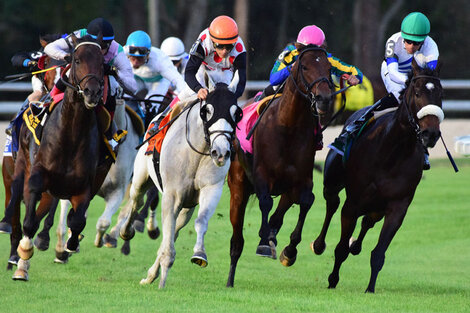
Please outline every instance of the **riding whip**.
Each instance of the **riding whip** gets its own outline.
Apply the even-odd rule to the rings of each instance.
[[[446,145],[442,136],[442,134],[440,137],[442,142],[444,146],[448,157],[453,167],[455,172],[457,173],[459,171],[457,166],[451,154]]]

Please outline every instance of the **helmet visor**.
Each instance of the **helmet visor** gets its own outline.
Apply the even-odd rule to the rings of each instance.
[[[129,49],[129,54],[133,56],[145,56],[149,54],[149,49],[145,47],[140,47],[130,46]]]

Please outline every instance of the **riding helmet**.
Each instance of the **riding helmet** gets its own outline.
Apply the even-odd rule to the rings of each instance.
[[[303,28],[302,28],[298,34],[297,41],[297,42],[302,44],[305,45],[314,44],[312,45],[322,46],[325,40],[325,36],[323,31],[322,30],[322,29],[315,25],[310,25]]]
[[[112,41],[114,38],[114,31],[112,26],[108,21],[103,18],[96,18],[89,23],[87,27],[87,34],[91,36],[91,37],[95,39],[99,36],[100,32],[102,35],[102,40],[105,41]]]
[[[150,36],[145,32],[141,30],[138,30],[131,33],[128,37],[126,43],[126,47],[129,55],[140,57],[148,55],[150,51],[152,45]]]
[[[209,34],[211,39],[214,43],[223,44],[234,44],[238,39],[238,27],[236,22],[228,16],[222,15],[215,18],[211,23],[209,27]]]
[[[404,39],[413,41],[420,42],[424,41],[430,31],[430,23],[427,17],[423,14],[419,12],[412,12],[405,17],[402,22],[401,27],[401,34]]]

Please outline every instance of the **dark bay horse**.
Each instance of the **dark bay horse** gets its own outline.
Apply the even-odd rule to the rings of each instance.
[[[68,216],[68,225],[71,230],[71,236],[67,243],[67,251],[72,253],[77,251],[79,243],[79,235],[84,228],[86,221],[85,214],[91,200],[101,185],[111,165],[111,158],[100,162],[103,146],[103,134],[99,127],[94,107],[102,100],[104,81],[103,58],[99,44],[90,38],[85,37],[80,39],[73,38],[73,49],[70,73],[64,98],[51,113],[48,121],[45,125],[40,146],[29,147],[22,144],[20,149],[24,149],[29,152],[31,164],[29,174],[25,182],[24,197],[26,205],[26,211],[23,227],[24,235],[18,247],[20,259],[14,278],[24,280],[28,279],[29,260],[33,254],[33,246],[31,241],[38,228],[40,220],[36,219],[36,204],[40,199],[42,193],[46,191],[56,198],[69,199],[73,207]]]
[[[10,238],[11,248],[10,257],[8,261],[7,269],[12,269],[12,266],[17,264],[19,257],[17,253],[17,248],[22,235],[20,219],[20,206],[23,195],[18,195],[13,204],[14,210],[10,212],[11,216],[6,214],[0,223],[0,233],[10,233]],[[57,205],[57,200],[46,193],[44,193],[36,213],[39,219],[49,212],[49,216],[44,223],[44,228],[37,236],[35,240],[35,246],[40,250],[47,250],[49,243],[49,229],[52,227],[54,215]],[[11,201],[11,190],[15,168],[15,160],[12,155],[4,155],[2,162],[2,175],[5,191],[5,209]],[[37,78],[42,82],[43,86],[42,90],[34,92],[27,98],[32,101],[39,100],[49,92],[53,88],[56,78],[59,74],[59,69],[37,74]],[[58,62],[46,55],[41,58],[42,65],[42,69],[50,68]],[[60,35],[46,35],[40,38],[40,43],[43,48],[50,42],[60,38]],[[23,156],[19,156],[18,167],[18,172],[24,172],[25,162]],[[31,132],[26,132],[27,140],[31,140]]]
[[[256,193],[262,215],[261,227],[259,233],[261,238],[256,252],[258,255],[276,258],[276,236],[283,223],[284,214],[295,203],[300,205],[300,212],[297,225],[291,235],[289,245],[285,247],[280,256],[281,263],[286,266],[294,264],[297,253],[297,246],[301,240],[301,233],[307,213],[314,201],[312,176],[314,167],[314,159],[317,145],[321,139],[319,116],[329,111],[332,104],[331,94],[333,90],[330,73],[331,66],[324,50],[315,46],[307,46],[302,50],[285,85],[282,96],[274,100],[267,110],[253,134],[253,154],[245,154],[236,143],[236,156],[231,165],[228,176],[228,183],[231,195],[230,204],[230,217],[233,229],[230,252],[231,262],[227,286],[233,288],[236,266],[243,249],[244,241],[242,230],[246,205],[251,194]],[[272,196],[281,195],[277,209],[268,221],[268,216],[273,204]]]
[[[401,103],[395,112],[390,112],[378,118],[368,126],[352,145],[349,156],[344,165],[340,154],[330,149],[325,163],[324,186],[323,194],[327,204],[326,216],[320,235],[312,244],[312,248],[316,254],[321,254],[325,248],[325,238],[331,219],[340,204],[339,192],[344,188],[346,189],[346,199],[341,212],[341,238],[335,250],[335,262],[333,270],[328,279],[330,288],[335,288],[339,280],[339,269],[350,253],[356,256],[361,250],[362,242],[366,233],[377,222],[384,218],[384,223],[376,246],[372,252],[370,261],[371,271],[370,282],[365,292],[374,292],[377,277],[384,264],[386,250],[402,223],[422,176],[424,148],[433,147],[440,136],[439,124],[444,117],[442,110],[442,87],[438,78],[440,63],[435,70],[420,68],[413,59],[412,66],[413,70],[401,95]],[[357,220],[361,216],[363,216],[359,237],[349,245]],[[362,114],[366,107],[353,115],[346,123],[350,122]]]

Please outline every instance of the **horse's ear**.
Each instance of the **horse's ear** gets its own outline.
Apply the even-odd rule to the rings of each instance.
[[[48,43],[47,41],[42,38],[39,39],[39,40],[42,47],[44,48]]]
[[[440,58],[438,58],[437,64],[435,69],[434,70],[434,71],[438,77],[440,75],[440,71],[442,66],[442,62]]]
[[[70,37],[72,41],[73,46],[76,46],[78,43],[78,39],[74,33],[72,33]]]
[[[412,58],[412,64],[413,76],[417,76],[421,70],[421,69],[414,58]]]

